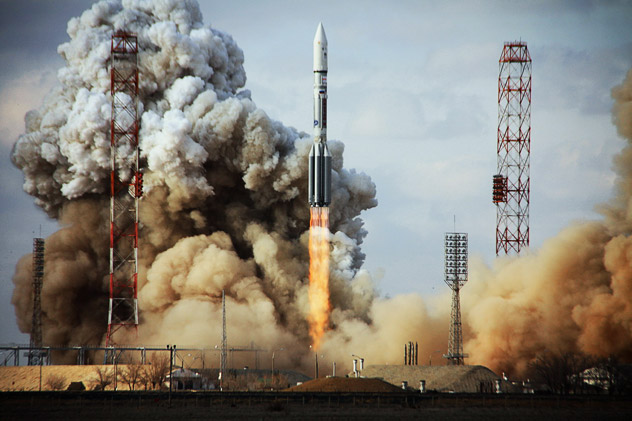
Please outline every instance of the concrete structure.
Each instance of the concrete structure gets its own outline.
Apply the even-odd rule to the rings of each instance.
[[[521,393],[521,388],[515,386],[510,382],[503,379],[487,368],[479,365],[439,366],[381,365],[370,365],[365,368],[363,375],[368,378],[380,378],[393,385],[402,388],[402,382],[407,382],[408,389],[414,388],[418,385],[421,386],[423,379],[425,387],[425,392],[462,393],[496,393],[495,387],[496,381],[500,381],[501,393]]]

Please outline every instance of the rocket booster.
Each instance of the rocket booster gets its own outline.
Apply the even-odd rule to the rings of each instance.
[[[308,194],[310,207],[328,207],[331,202],[331,156],[327,147],[327,72],[328,68],[327,61],[327,41],[322,23],[320,23],[316,32],[313,45],[314,59],[313,63],[314,85],[314,105],[313,109],[314,117],[313,121],[314,127],[314,140],[309,157],[309,177]]]

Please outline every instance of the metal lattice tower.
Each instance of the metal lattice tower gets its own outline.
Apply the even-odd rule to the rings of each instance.
[[[463,353],[463,346],[462,327],[460,307],[460,290],[468,280],[468,235],[465,233],[446,233],[444,242],[445,248],[445,282],[452,290],[451,324],[450,327],[448,353],[442,356],[447,359],[449,365],[464,365],[464,358],[469,356]]]
[[[40,350],[34,350],[34,348],[41,348],[43,345],[41,318],[41,292],[43,281],[44,272],[45,240],[42,238],[34,238],[33,243],[33,304],[32,325],[30,339],[30,351],[28,355],[28,365],[37,365],[42,364],[40,360],[43,356]]]
[[[499,62],[498,97],[497,164],[497,173],[493,179],[493,202],[497,207],[496,242],[496,254],[519,254],[522,249],[529,246],[530,159],[531,119],[531,69],[532,61],[525,42],[516,41],[505,44]]]
[[[136,34],[119,30],[112,35],[110,68],[112,105],[110,130],[111,146],[110,233],[110,270],[108,323],[106,346],[115,346],[114,333],[121,328],[132,329],[137,334],[138,320],[137,287],[138,235],[138,218],[139,200],[142,194],[142,175],[139,168],[139,138],[138,99],[139,93],[138,44]]]

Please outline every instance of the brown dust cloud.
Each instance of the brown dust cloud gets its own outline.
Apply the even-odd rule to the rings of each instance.
[[[58,72],[59,83],[25,119],[26,130],[13,146],[12,161],[25,175],[24,189],[49,216],[58,220],[61,228],[46,239],[45,275],[42,292],[43,342],[49,345],[104,344],[107,323],[109,255],[109,132],[110,111],[108,63],[111,33],[120,27],[137,33],[140,47],[141,154],[145,193],[140,206],[141,229],[138,296],[141,319],[138,338],[118,330],[117,344],[167,345],[213,348],[221,342],[221,291],[226,290],[228,345],[287,350],[276,355],[277,363],[304,369],[313,365],[308,325],[309,207],[306,202],[307,167],[311,136],[270,119],[252,100],[245,86],[244,54],[229,34],[205,25],[196,1],[101,1],[67,24],[70,40],[57,48],[66,65]],[[603,220],[570,226],[539,249],[518,258],[499,258],[489,267],[478,261],[471,261],[470,281],[461,297],[468,362],[519,375],[538,353],[574,351],[632,360],[632,149],[632,71],[623,83],[613,89],[615,125],[628,142],[615,161],[618,178],[616,197],[602,208]],[[337,361],[341,369],[357,351],[371,364],[401,364],[403,344],[415,339],[420,345],[420,362],[425,362],[434,350],[446,350],[449,319],[449,297],[442,297],[436,311],[417,294],[381,297],[363,263],[362,242],[367,234],[360,213],[377,205],[375,186],[368,175],[343,168],[343,142],[331,140],[333,205],[330,211],[330,317],[320,350],[327,362]],[[22,332],[31,332],[32,292],[31,254],[19,260],[13,280],[15,287],[12,300]],[[117,150],[117,160],[129,159],[127,151]]]

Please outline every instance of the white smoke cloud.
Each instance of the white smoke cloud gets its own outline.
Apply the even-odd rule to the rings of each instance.
[[[229,35],[204,25],[196,2],[124,0],[99,2],[68,24],[69,41],[58,48],[67,65],[58,72],[59,85],[51,91],[40,108],[27,114],[27,129],[14,146],[12,162],[25,173],[25,189],[50,216],[61,219],[67,225],[48,239],[43,295],[59,299],[43,301],[45,343],[63,344],[102,342],[106,327],[108,287],[108,225],[110,153],[109,126],[111,111],[108,66],[111,34],[122,27],[138,35],[140,84],[140,143],[145,192],[140,209],[141,228],[138,295],[141,318],[138,341],[144,343],[176,343],[210,347],[218,342],[221,325],[221,290],[227,291],[230,342],[271,347],[282,344],[297,351],[294,357],[299,364],[310,343],[307,331],[307,237],[309,209],[305,199],[310,136],[270,119],[250,98],[249,91],[240,91],[246,81],[242,52]],[[375,187],[368,176],[342,168],[343,143],[331,142],[335,207],[332,216],[332,306],[344,313],[344,319],[368,323],[375,292],[369,275],[359,270],[365,257],[358,247],[366,233],[358,216],[362,210],[376,206]],[[30,271],[27,255],[16,269],[14,303],[22,331],[30,330]],[[128,161],[130,150],[117,147],[117,163]],[[74,304],[78,298],[95,304],[91,309]],[[118,342],[135,341],[120,330]],[[93,215],[79,222],[85,212]]]

